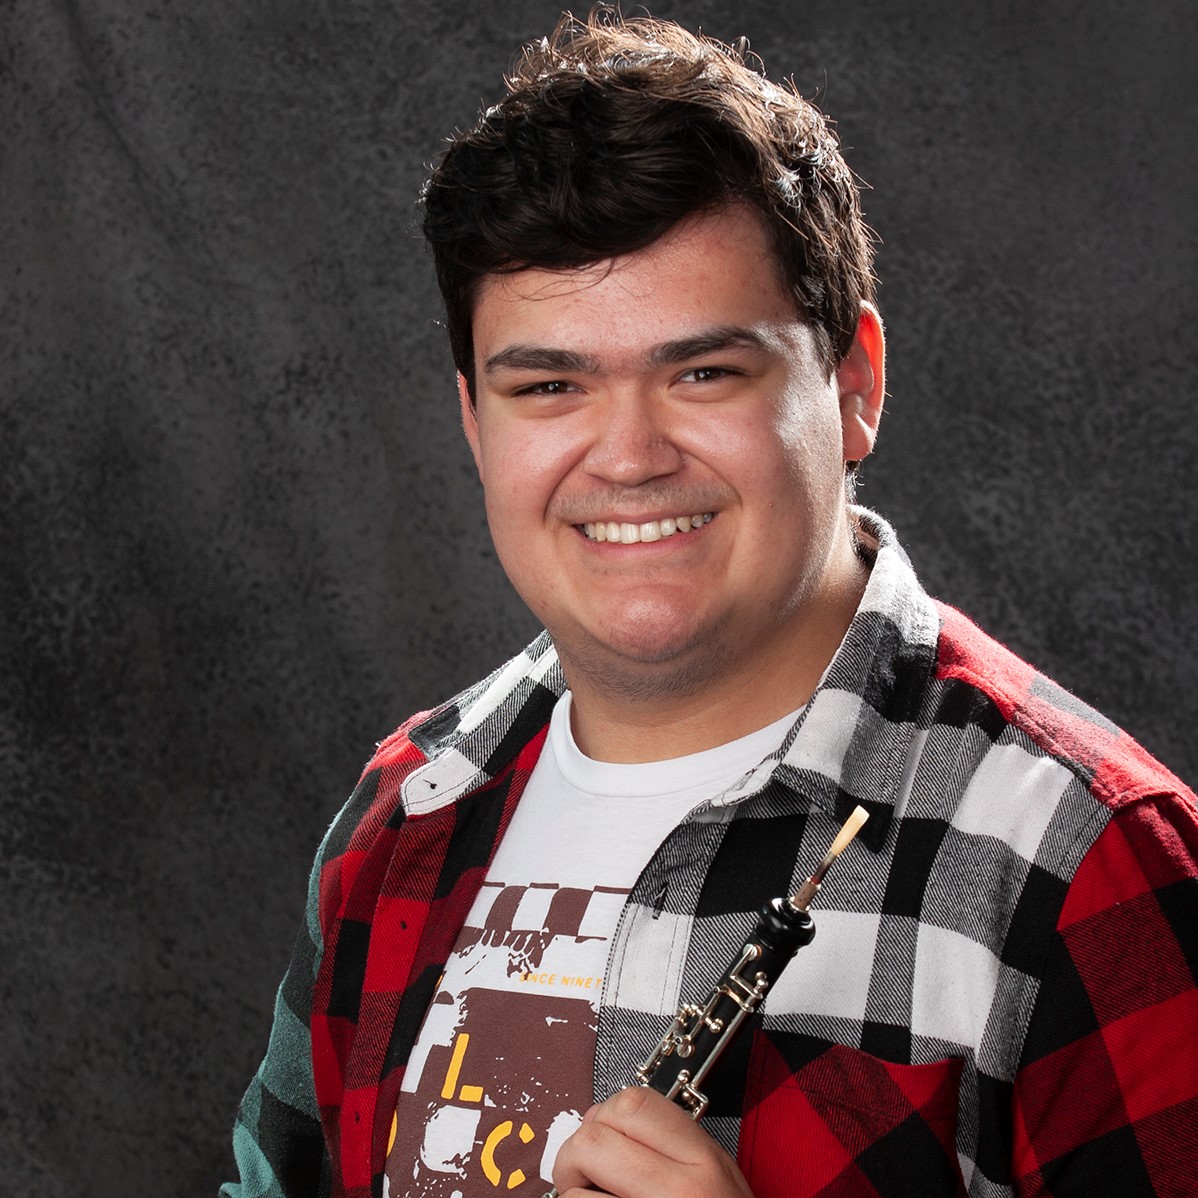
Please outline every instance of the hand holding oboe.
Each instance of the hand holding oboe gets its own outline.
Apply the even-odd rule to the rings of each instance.
[[[752,1198],[749,1186],[734,1160],[681,1107],[648,1088],[632,1086],[589,1110],[578,1130],[565,1142],[558,1154],[553,1173],[558,1193],[564,1197],[575,1186],[592,1198],[597,1191],[621,1198],[670,1198],[674,1195],[703,1195],[707,1198]]]
[[[746,1019],[755,1012],[794,954],[813,939],[816,930],[808,911],[828,870],[869,816],[858,806],[842,827],[822,861],[794,896],[774,899],[764,907],[754,929],[702,1006],[684,1004],[648,1059],[635,1072],[639,1087],[628,1088],[587,1112],[581,1127],[563,1145],[554,1168],[555,1188],[544,1198],[557,1198],[576,1185],[594,1196],[597,1188],[618,1198],[667,1198],[674,1192],[717,1198],[752,1198],[748,1185],[732,1158],[695,1126],[708,1106],[704,1082]]]

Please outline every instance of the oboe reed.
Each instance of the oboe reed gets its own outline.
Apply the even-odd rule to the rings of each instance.
[[[790,898],[791,905],[806,912],[820,888],[822,882],[831,866],[840,854],[855,837],[868,818],[868,812],[858,804],[844,823],[821,862],[795,895]]]

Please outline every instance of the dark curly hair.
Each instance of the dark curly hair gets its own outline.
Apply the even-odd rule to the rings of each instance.
[[[454,139],[425,186],[423,229],[434,255],[454,360],[474,395],[472,311],[482,277],[531,267],[558,270],[583,267],[647,247],[688,215],[738,201],[756,210],[769,233],[780,268],[801,317],[811,325],[829,376],[848,352],[855,334],[862,300],[873,299],[873,238],[862,219],[858,188],[821,113],[793,89],[770,82],[743,40],[736,48],[654,18],[626,18],[602,5],[583,22],[565,13],[551,37],[527,45],[506,82],[507,96]]]

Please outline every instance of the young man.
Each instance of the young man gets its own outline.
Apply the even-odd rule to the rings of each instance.
[[[850,503],[855,465],[872,450],[883,403],[883,336],[872,298],[870,245],[852,179],[818,112],[748,68],[736,52],[663,23],[602,20],[564,26],[526,54],[504,101],[454,142],[425,190],[426,226],[446,303],[466,435],[483,483],[492,536],[507,574],[548,631],[513,662],[439,709],[415,717],[382,745],[317,856],[306,927],[280,995],[268,1057],[242,1103],[235,1140],[243,1180],[227,1194],[476,1195],[503,1190],[621,1195],[1181,1194],[1198,1151],[1197,819],[1192,794],[1115,728],[922,592],[888,525]],[[712,1104],[701,1124],[650,1089],[626,1089],[681,1003],[701,1001],[737,952],[762,902],[796,890],[856,803],[871,815],[818,902],[819,937],[784,974],[705,1086]]]

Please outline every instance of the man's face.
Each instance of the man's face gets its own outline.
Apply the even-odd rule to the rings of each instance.
[[[859,571],[845,514],[844,463],[869,453],[881,398],[880,328],[873,352],[857,346],[831,381],[780,280],[763,226],[749,211],[735,207],[688,219],[645,250],[579,271],[529,270],[484,279],[474,311],[475,405],[463,394],[463,421],[484,487],[490,528],[501,562],[524,601],[554,635],[570,685],[637,699],[696,693],[746,670],[771,669],[804,650],[825,609]]]

